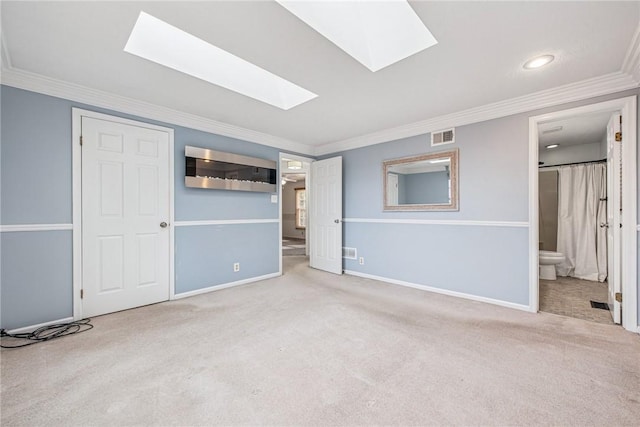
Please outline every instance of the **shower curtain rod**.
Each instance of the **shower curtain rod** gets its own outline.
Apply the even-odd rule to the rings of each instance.
[[[539,164],[539,169],[542,168],[556,167],[572,165],[584,164],[597,163],[606,163],[608,159],[604,159],[591,161],[577,162],[560,164],[543,166]]]

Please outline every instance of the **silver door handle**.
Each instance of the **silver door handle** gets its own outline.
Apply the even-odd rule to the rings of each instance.
[[[168,225],[167,223],[163,221],[163,222],[160,223],[160,227],[162,228],[166,228]]]
[[[340,219],[336,219],[335,218],[334,223],[339,224],[340,223]]]
[[[603,228],[609,228],[609,224],[607,223],[600,223],[600,227]]]

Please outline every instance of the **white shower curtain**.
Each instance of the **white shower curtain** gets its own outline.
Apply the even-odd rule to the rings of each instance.
[[[565,166],[558,168],[558,224],[557,251],[565,254],[565,261],[558,265],[557,273],[561,276],[570,276],[582,279],[603,282],[607,276],[607,266],[606,229],[598,226],[606,221],[606,164],[599,163]]]

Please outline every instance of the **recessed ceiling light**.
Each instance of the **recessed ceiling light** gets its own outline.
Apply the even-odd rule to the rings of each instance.
[[[531,59],[524,64],[522,68],[529,69],[536,69],[548,64],[554,60],[554,56],[552,55],[544,55]]]
[[[437,44],[437,41],[411,7],[406,1],[319,1],[275,0],[282,6],[372,71],[379,70]]]
[[[559,147],[559,144],[549,144],[551,145],[546,145],[545,148],[547,149],[551,149]]]
[[[144,12],[140,12],[139,16],[125,47],[125,51],[151,61],[277,107],[287,110],[317,97],[317,95],[228,52]]]

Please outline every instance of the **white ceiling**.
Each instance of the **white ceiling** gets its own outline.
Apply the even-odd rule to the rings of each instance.
[[[546,145],[554,144],[558,144],[562,147],[585,144],[600,143],[605,139],[608,122],[612,114],[611,112],[600,112],[596,113],[582,115],[544,123],[538,126],[539,134],[539,148],[543,150]],[[545,133],[547,131],[557,129],[562,126],[561,130]]]
[[[248,129],[312,147],[338,142],[384,130],[620,71],[640,21],[640,2],[409,2],[438,41],[437,45],[379,71],[373,73],[276,3],[271,1],[201,2],[148,1],[144,2],[25,2],[1,1],[3,40],[12,68],[146,102]],[[138,15],[142,10],[318,94],[317,98],[286,111],[273,107],[126,53],[123,49]],[[540,70],[523,70],[522,65],[528,58],[544,53],[554,54],[557,60]]]

